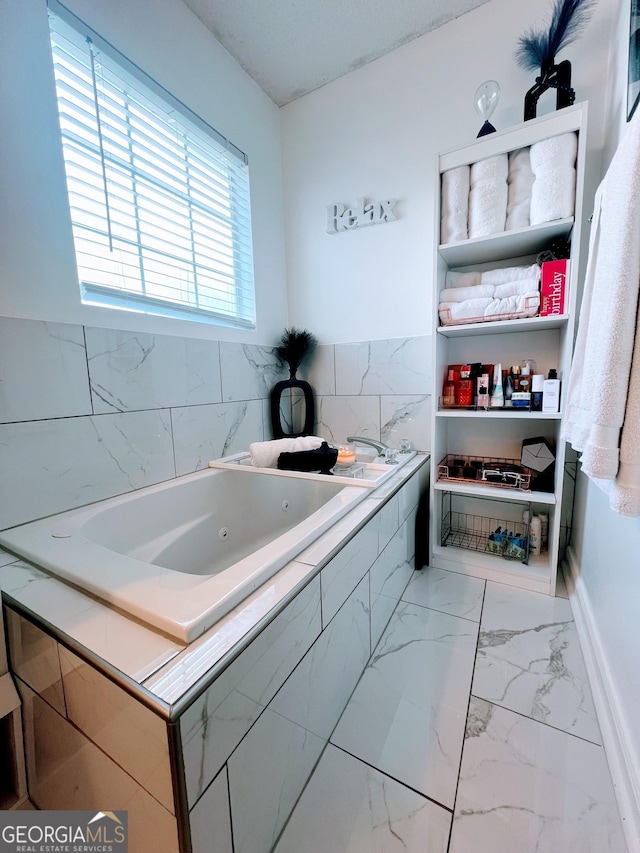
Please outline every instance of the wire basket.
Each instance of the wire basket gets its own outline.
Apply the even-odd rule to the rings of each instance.
[[[519,464],[519,460],[491,457],[467,456],[457,456],[449,453],[438,465],[438,480],[468,483],[476,485],[489,485],[503,488],[518,489],[524,491],[530,490],[531,480],[531,471]]]
[[[441,545],[455,547],[473,551],[492,554],[508,559],[528,563],[529,549],[528,533],[523,522],[517,522],[449,510],[443,517],[442,522]],[[501,530],[500,539],[495,538],[497,530]],[[501,535],[507,530],[510,535]]]

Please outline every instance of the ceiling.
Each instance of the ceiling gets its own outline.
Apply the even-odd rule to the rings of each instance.
[[[483,4],[488,0],[183,0],[186,4],[275,103],[282,106],[333,80],[370,62],[405,43]]]

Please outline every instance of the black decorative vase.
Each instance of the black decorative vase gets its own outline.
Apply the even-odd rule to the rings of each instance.
[[[571,86],[571,65],[569,61],[565,60],[556,65],[554,56],[542,63],[540,76],[536,78],[536,84],[525,94],[524,107],[524,121],[536,118],[537,104],[540,96],[550,88],[556,89],[556,110],[575,104],[575,92]]]
[[[313,434],[315,426],[315,407],[312,387],[306,381],[297,379],[294,373],[289,379],[280,381],[272,389],[270,397],[270,410],[272,431],[274,439],[299,437]],[[304,395],[305,412],[304,423],[300,432],[286,432],[282,425],[281,412],[281,399],[283,394],[290,389],[300,389]]]

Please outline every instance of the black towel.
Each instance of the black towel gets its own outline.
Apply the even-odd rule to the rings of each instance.
[[[295,452],[284,452],[279,455],[277,463],[277,468],[281,470],[308,472],[318,472],[324,474],[330,474],[332,469],[336,464],[338,452],[337,448],[330,448],[325,440],[318,449]]]

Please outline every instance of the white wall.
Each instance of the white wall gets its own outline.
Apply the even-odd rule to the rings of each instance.
[[[501,84],[501,100],[492,121],[501,130],[522,121],[524,93],[534,83],[534,74],[518,69],[513,55],[518,36],[531,26],[542,26],[549,13],[549,0],[516,3],[511,0],[491,0],[470,13],[287,106],[282,109],[287,261],[290,322],[312,329],[324,343],[421,335],[431,328],[431,275],[434,245],[433,207],[436,153],[473,141],[482,123],[472,106],[476,86],[492,77]],[[599,169],[603,135],[604,88],[608,41],[614,14],[612,2],[601,2],[582,38],[559,55],[571,60],[577,101],[589,100],[591,162]],[[359,195],[375,201],[398,196],[399,221],[331,235],[325,232],[325,206],[332,203],[354,203]],[[540,102],[539,114],[555,109],[555,99],[549,92]]]
[[[609,678],[608,687],[613,693],[617,707],[619,732],[622,736],[631,775],[635,774],[636,796],[640,795],[640,730],[637,719],[640,702],[640,633],[637,626],[640,609],[640,519],[624,517],[610,511],[608,497],[581,472],[577,482],[574,522],[573,548],[582,583],[582,590],[593,621],[592,627],[604,656],[603,667]],[[604,164],[606,169],[626,124],[626,92],[629,10],[629,0],[614,0],[618,10],[618,27],[612,45],[611,64],[608,75],[607,135]]]
[[[109,309],[81,305],[78,291],[55,104],[45,0],[2,0],[0,7],[0,136],[3,140],[0,161],[0,252],[1,264],[0,315],[223,340],[274,344],[287,321],[282,206],[282,188],[279,111],[180,0],[67,0],[68,8],[249,155],[257,306],[257,331],[247,332],[194,322],[150,317]]]

